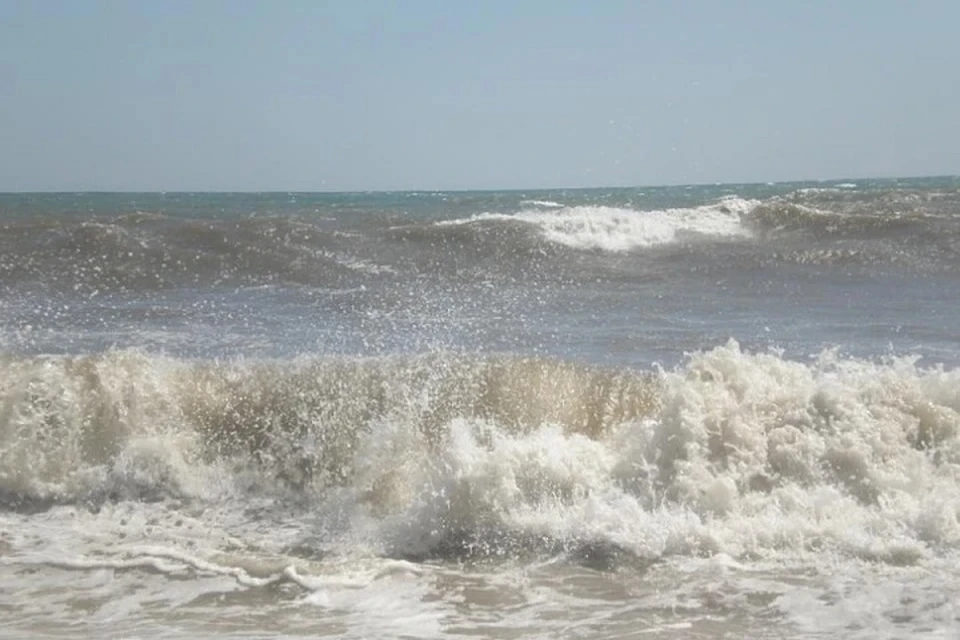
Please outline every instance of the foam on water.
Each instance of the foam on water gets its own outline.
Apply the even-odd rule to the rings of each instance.
[[[293,490],[318,502],[348,499],[377,518],[381,542],[416,556],[453,544],[522,543],[526,539],[609,542],[642,557],[719,552],[734,555],[823,550],[893,562],[911,561],[960,544],[960,436],[960,378],[955,371],[921,369],[910,359],[877,364],[824,353],[809,364],[787,360],[774,353],[749,354],[732,343],[692,357],[683,368],[653,377],[534,359],[472,358],[451,354],[402,359],[331,359],[221,364],[193,363],[127,351],[93,357],[8,359],[3,363],[0,491],[8,505],[175,497],[222,500],[225,483],[236,490]]]
[[[521,204],[547,208],[563,208],[565,205],[557,202],[545,200],[523,200]]]
[[[756,202],[730,197],[715,204],[692,208],[646,211],[604,206],[579,206],[559,208],[550,211],[536,210],[525,210],[512,214],[490,213],[477,214],[466,220],[446,221],[440,224],[466,224],[492,220],[513,221],[536,226],[547,240],[577,249],[596,249],[612,252],[619,252],[668,244],[692,237],[737,238],[750,237],[751,231],[742,224],[741,216],[756,206]]]

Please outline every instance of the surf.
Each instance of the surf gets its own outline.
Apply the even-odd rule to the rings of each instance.
[[[298,359],[224,362],[179,360],[129,349],[77,357],[6,357],[0,369],[0,491],[6,509],[124,501],[181,500],[221,503],[232,495],[271,496],[322,511],[333,506],[376,521],[374,537],[387,553],[418,557],[451,548],[521,549],[530,540],[611,545],[643,558],[721,552],[736,557],[825,550],[894,562],[923,557],[960,545],[960,497],[954,480],[960,465],[960,375],[954,370],[923,368],[909,358],[879,363],[824,352],[808,363],[787,359],[774,352],[751,353],[732,342],[691,356],[674,370],[642,372],[589,366],[551,359],[442,353],[376,358],[303,357]]]

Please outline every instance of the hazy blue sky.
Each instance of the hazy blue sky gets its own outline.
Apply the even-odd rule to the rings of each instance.
[[[311,1],[69,2],[53,0],[0,1],[0,190],[342,190],[637,185],[960,173],[960,2],[915,0],[702,2],[584,1]]]

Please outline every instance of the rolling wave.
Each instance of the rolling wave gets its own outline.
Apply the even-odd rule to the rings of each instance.
[[[425,217],[320,211],[308,215],[187,218],[140,212],[93,216],[13,218],[0,225],[0,287],[72,293],[153,291],[197,287],[235,287],[290,284],[331,289],[352,289],[388,278],[514,278],[531,272],[562,274],[566,279],[593,278],[595,269],[604,260],[621,271],[629,258],[642,270],[650,268],[649,260],[677,255],[697,261],[712,260],[721,268],[769,266],[780,263],[829,266],[838,264],[885,265],[928,271],[955,270],[960,264],[960,201],[958,193],[897,191],[866,193],[851,189],[808,189],[755,201],[731,196],[700,206],[646,210],[625,205],[585,204],[570,206],[547,200],[520,201],[516,209]]]
[[[323,221],[301,221],[290,218],[260,218],[233,220],[194,220],[152,215],[124,215],[115,217],[84,220],[43,219],[11,222],[0,226],[0,283],[68,291],[148,291],[200,285],[232,286],[289,283],[334,287],[348,286],[362,280],[362,275],[380,275],[391,268],[343,251],[344,233],[323,228]]]
[[[687,209],[670,209],[659,211],[644,211],[602,206],[576,206],[549,211],[525,210],[513,214],[481,213],[464,220],[443,221],[439,225],[466,225],[494,221],[531,225],[548,241],[576,249],[622,252],[634,249],[659,246],[697,237],[714,238],[741,238],[750,236],[750,231],[741,224],[741,214],[752,209],[755,203],[735,198],[727,198],[717,204]]]

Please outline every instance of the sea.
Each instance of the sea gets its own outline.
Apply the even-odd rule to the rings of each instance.
[[[0,637],[19,638],[958,638],[960,633],[960,177],[593,189],[331,193],[40,193],[0,195]]]

